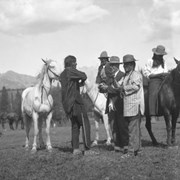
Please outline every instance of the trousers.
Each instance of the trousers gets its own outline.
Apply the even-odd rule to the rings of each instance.
[[[122,113],[119,113],[121,112],[114,110],[116,111],[111,110],[108,114],[111,128],[114,144],[114,145],[118,147],[123,148],[128,146],[128,124],[126,123]]]
[[[125,117],[126,122],[128,126],[129,134],[129,138],[128,151],[131,152],[139,151],[141,148],[141,131],[140,127],[141,121],[141,116],[139,112],[138,115],[130,117]]]
[[[71,128],[71,133],[72,141],[71,139],[73,149],[79,149],[79,140],[80,130],[82,126],[82,136],[84,148],[86,150],[90,149],[91,142],[90,133],[90,124],[89,119],[86,112],[84,111],[80,111],[82,112],[76,113],[76,115],[72,115],[71,118],[70,117],[72,127]]]

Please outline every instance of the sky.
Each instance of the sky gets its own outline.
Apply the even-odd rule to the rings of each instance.
[[[158,45],[164,45],[168,54],[164,57],[169,69],[175,68],[174,56],[180,60],[180,0],[0,0],[0,73],[4,73],[10,69],[18,73],[30,75],[34,76],[38,74],[43,64],[40,58],[57,60],[63,70],[63,60],[68,55],[73,55],[77,58],[78,68],[85,66],[98,68],[100,62],[98,58],[103,50],[107,51],[109,56],[118,56],[121,62],[124,55],[132,53],[137,60],[137,68],[143,68],[148,59],[152,57],[152,49]]]

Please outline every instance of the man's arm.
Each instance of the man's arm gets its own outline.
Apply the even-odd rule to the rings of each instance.
[[[70,79],[73,79],[79,81],[77,80],[81,80],[81,82],[83,82],[87,79],[87,75],[85,73],[74,68],[69,68],[68,71],[68,75]]]
[[[142,85],[142,76],[138,73],[133,73],[135,74],[131,77],[132,79],[131,80],[131,84],[125,85],[123,87],[125,95],[127,96],[137,92],[140,88]]]

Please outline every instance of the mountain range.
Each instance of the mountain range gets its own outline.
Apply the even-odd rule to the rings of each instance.
[[[11,70],[8,71],[4,73],[0,74],[0,90],[4,87],[6,87],[6,89],[23,89],[25,88],[33,85],[36,84],[37,80],[35,76],[26,75],[24,74],[20,74]],[[86,73],[88,78],[91,83],[95,82],[95,78],[97,73],[97,68],[95,67],[82,67],[78,69]]]

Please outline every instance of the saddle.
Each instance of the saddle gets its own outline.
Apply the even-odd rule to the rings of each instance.
[[[160,101],[160,97],[159,94],[162,87],[164,83],[167,76],[167,74],[162,74],[158,75],[156,77],[150,78],[149,83],[148,81],[148,85],[149,87],[147,89],[148,93],[148,97],[151,97],[148,100],[147,104],[145,105],[148,105],[149,113],[151,115],[157,116],[161,116],[163,115],[163,111],[161,107]]]

